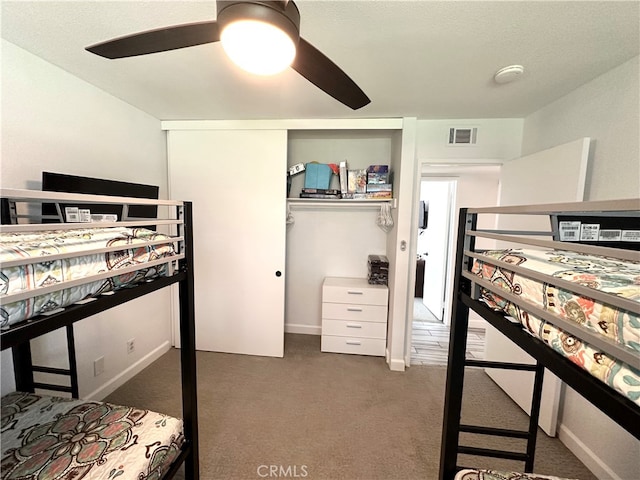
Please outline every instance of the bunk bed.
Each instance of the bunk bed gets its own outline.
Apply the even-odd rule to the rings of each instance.
[[[460,209],[453,299],[439,475],[441,479],[477,480],[547,478],[541,475],[528,476],[534,469],[535,448],[544,370],[550,371],[635,437],[640,438],[640,292],[640,200],[623,200],[525,206]],[[528,430],[506,429],[461,423],[462,397],[465,367],[510,369],[535,372]],[[470,309],[474,311],[533,358],[534,364],[485,361],[464,358]],[[521,226],[534,216],[548,218],[549,229],[482,230],[477,228],[478,216],[484,214],[506,216],[516,215]],[[473,469],[458,465],[460,454],[524,461],[524,474]],[[460,445],[460,432],[476,435],[526,439],[526,451],[521,452]],[[478,237],[497,242],[495,250],[479,250],[474,247]]]
[[[191,202],[6,189],[0,189],[0,196],[3,200],[3,216],[8,215],[12,221],[1,227],[2,245],[2,277],[0,296],[2,319],[0,334],[2,350],[12,349],[16,390],[2,397],[2,479],[24,478],[55,479],[62,478],[149,479],[172,478],[184,464],[185,479],[199,479],[194,310],[192,211]],[[73,323],[172,285],[178,285],[179,297],[182,419],[137,408],[36,393],[36,389],[64,391],[76,396],[78,391],[74,348]],[[69,369],[33,365],[30,340],[61,328],[68,331]],[[122,221],[103,221],[87,223],[66,223],[61,205],[74,205],[87,212],[91,205],[122,205]],[[127,213],[133,205],[153,205],[166,210],[166,219],[130,218]],[[71,376],[71,387],[36,382],[37,372]],[[40,214],[40,205],[54,204],[59,214],[52,219]],[[166,234],[150,231],[147,227],[165,230]],[[43,223],[52,220],[64,223]]]

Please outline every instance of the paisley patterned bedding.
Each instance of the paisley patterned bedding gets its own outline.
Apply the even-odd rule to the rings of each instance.
[[[73,257],[13,267],[2,267],[0,271],[0,296],[12,294],[56,284],[65,281],[80,279],[91,275],[140,264],[140,270],[33,297],[2,305],[0,309],[0,326],[4,328],[26,319],[70,305],[78,301],[167,273],[167,264],[162,264],[146,268],[144,264],[154,260],[175,255],[172,243],[145,247],[141,242],[166,239],[170,237],[142,228],[117,227],[92,229],[87,228],[68,231],[53,231],[29,233],[0,234],[0,265],[17,259],[56,254],[80,252],[103,247],[122,246],[122,250]]]
[[[553,476],[548,476],[531,473],[527,474],[523,473],[509,472],[504,472],[492,470],[474,470],[466,469],[461,471],[455,476],[454,480],[568,480]]]
[[[99,402],[68,399],[17,392],[2,396],[1,431],[1,445],[2,453],[0,468],[2,480],[23,480],[102,479],[106,480],[123,479],[151,480],[160,479],[179,453],[183,440],[182,420],[149,411]]]
[[[472,268],[472,272],[503,290],[510,292],[541,308],[578,323],[594,332],[614,340],[640,356],[640,318],[633,313],[602,304],[584,296],[524,276],[476,259]],[[517,249],[484,252],[485,255],[505,262],[626,298],[640,303],[640,262],[624,262],[609,258],[589,256],[567,251],[544,251]],[[547,322],[532,315],[522,308],[483,288],[482,298],[490,307],[503,311],[520,322],[530,333],[544,341],[551,347],[636,403],[640,405],[640,371],[607,355],[601,351]]]

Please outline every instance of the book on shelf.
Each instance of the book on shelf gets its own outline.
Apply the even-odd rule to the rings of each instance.
[[[391,182],[389,182],[390,174],[387,172],[381,173],[375,172],[367,172],[367,184],[387,184]]]
[[[385,191],[391,192],[392,190],[392,185],[387,183],[381,183],[379,184],[367,184],[366,189],[367,193],[376,192],[387,192]]]
[[[341,198],[342,197],[333,195],[313,194],[300,194],[300,198],[303,199],[330,199],[334,200],[341,199]]]
[[[367,169],[367,173],[388,173],[389,171],[389,166],[387,165],[370,165]]]
[[[348,193],[362,193],[366,192],[366,169],[358,169],[356,170],[348,170]]]
[[[300,198],[305,198],[328,199],[341,199],[341,192],[336,189],[307,188],[303,188],[300,194]]]
[[[361,199],[381,200],[392,199],[392,191],[384,191],[382,192],[356,193],[350,194],[350,198],[363,200]]]
[[[343,195],[348,193],[348,179],[347,162],[342,160],[339,165],[339,172],[340,190]]]
[[[314,194],[335,195],[341,195],[341,191],[336,189],[332,189],[310,188],[303,188],[301,193],[310,194]]]
[[[374,199],[391,199],[393,198],[392,191],[381,191],[377,192],[369,192],[365,194],[367,198]]]

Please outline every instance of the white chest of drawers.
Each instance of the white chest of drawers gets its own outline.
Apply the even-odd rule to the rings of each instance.
[[[369,285],[366,278],[326,277],[323,283],[322,296],[322,328],[321,351],[327,352],[385,356],[387,327],[388,297],[388,288],[383,285]]]

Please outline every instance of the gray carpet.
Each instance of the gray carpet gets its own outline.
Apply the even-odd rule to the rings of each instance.
[[[382,358],[321,353],[319,336],[286,335],[286,356],[282,359],[202,352],[197,353],[201,479],[206,480],[261,479],[267,471],[260,465],[283,467],[291,478],[351,480],[437,479],[445,378],[445,367],[415,366],[402,373],[390,371]],[[172,350],[108,397],[107,401],[160,411],[175,416],[180,416],[179,351]],[[527,418],[482,371],[467,369],[462,421],[508,428],[526,428]],[[590,480],[595,478],[559,441],[539,434],[536,467],[538,473]],[[460,464],[522,470],[522,462],[461,457]],[[514,449],[514,440],[508,440],[506,447]],[[476,446],[490,446],[485,442],[476,442]]]

